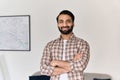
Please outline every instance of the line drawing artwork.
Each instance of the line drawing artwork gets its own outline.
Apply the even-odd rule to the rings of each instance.
[[[15,16],[0,16],[0,50],[5,51],[30,51],[30,16],[28,15],[17,15]]]

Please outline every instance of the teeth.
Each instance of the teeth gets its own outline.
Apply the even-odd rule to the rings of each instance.
[[[61,28],[65,30],[69,28]]]
[[[63,27],[63,29],[68,29],[68,27]]]

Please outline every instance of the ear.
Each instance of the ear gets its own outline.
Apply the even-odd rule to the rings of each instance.
[[[73,28],[75,25],[73,21],[73,23]]]

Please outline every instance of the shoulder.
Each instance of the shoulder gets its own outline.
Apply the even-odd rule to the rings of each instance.
[[[88,40],[87,42],[85,39],[84,39],[77,37],[76,38],[77,43],[81,45],[85,45],[89,46]]]
[[[48,42],[46,46],[51,46],[55,43],[58,43],[59,42],[59,38],[52,40],[49,42]]]

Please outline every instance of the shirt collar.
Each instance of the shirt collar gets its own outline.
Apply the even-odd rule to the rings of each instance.
[[[74,33],[72,33],[72,34],[68,40],[73,40],[75,37]],[[60,36],[59,40],[63,40],[62,36],[60,34]]]

